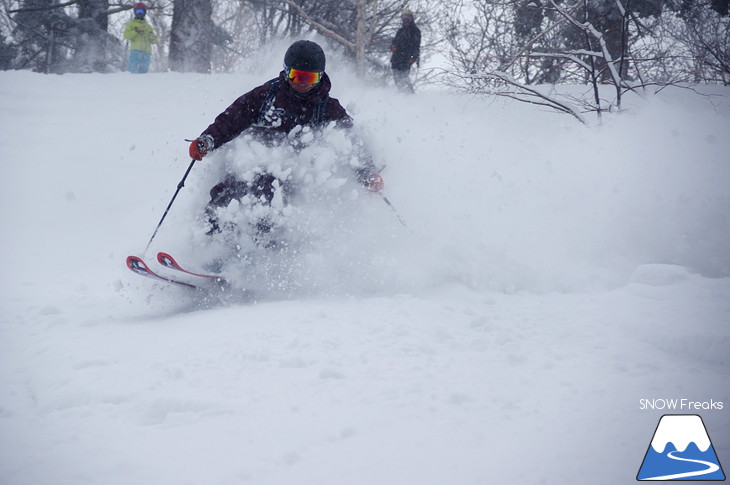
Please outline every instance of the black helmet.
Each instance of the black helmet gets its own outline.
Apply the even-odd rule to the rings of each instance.
[[[284,62],[285,68],[289,69],[291,68],[305,71],[316,72],[324,72],[325,68],[325,55],[323,50],[317,43],[306,40],[300,40],[292,44],[285,53]]]

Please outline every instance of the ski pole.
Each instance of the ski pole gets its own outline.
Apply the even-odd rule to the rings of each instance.
[[[196,160],[192,158],[192,160],[179,184],[178,182],[177,189],[173,196],[163,214],[147,245],[143,253],[143,255],[147,252],[160,227],[165,219],[168,213],[180,190],[184,187],[184,183],[190,172],[191,171]]]
[[[386,196],[382,195],[382,198],[384,201],[392,210],[401,224],[405,227],[408,227],[406,223],[402,217],[400,215],[393,205]]]

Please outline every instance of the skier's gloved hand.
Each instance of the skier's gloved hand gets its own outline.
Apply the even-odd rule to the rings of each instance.
[[[377,173],[373,173],[366,179],[364,184],[368,191],[373,192],[380,192],[384,186],[384,182],[381,176]]]
[[[202,160],[205,155],[213,148],[212,137],[205,135],[192,141],[189,150],[189,154],[191,158],[198,161]]]

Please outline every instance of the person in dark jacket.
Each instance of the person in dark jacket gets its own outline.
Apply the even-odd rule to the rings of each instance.
[[[391,44],[391,65],[393,72],[395,84],[398,89],[406,92],[413,93],[414,89],[409,77],[410,70],[412,65],[420,62],[420,51],[421,35],[420,30],[416,25],[414,21],[414,13],[410,10],[406,9],[401,13],[402,26],[397,32]]]
[[[326,58],[322,48],[314,42],[301,40],[292,44],[285,53],[284,62],[285,69],[275,78],[239,97],[207,127],[188,149],[192,159],[201,160],[209,152],[222,146],[245,132],[250,133],[264,143],[274,145],[281,142],[296,143],[296,137],[286,136],[297,127],[307,126],[316,130],[333,123],[338,128],[350,131],[353,127],[353,120],[337,99],[329,96],[331,82],[325,71]],[[238,180],[231,174],[210,190],[211,199],[206,210],[212,228],[210,233],[220,231],[215,214],[216,207],[226,207],[234,199],[240,199],[249,194],[270,204],[277,188],[281,188],[286,199],[292,190],[286,181],[278,179],[271,174],[262,171],[250,182]],[[356,179],[370,191],[379,192],[383,187],[383,181],[376,169],[371,157],[360,144],[359,158],[361,165],[355,172]],[[256,228],[259,233],[267,233],[270,229],[266,221],[260,221]]]

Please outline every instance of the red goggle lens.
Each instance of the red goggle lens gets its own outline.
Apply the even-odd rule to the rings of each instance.
[[[321,72],[315,72],[303,71],[295,69],[288,69],[288,78],[297,83],[303,82],[310,85],[314,85],[321,81]]]

